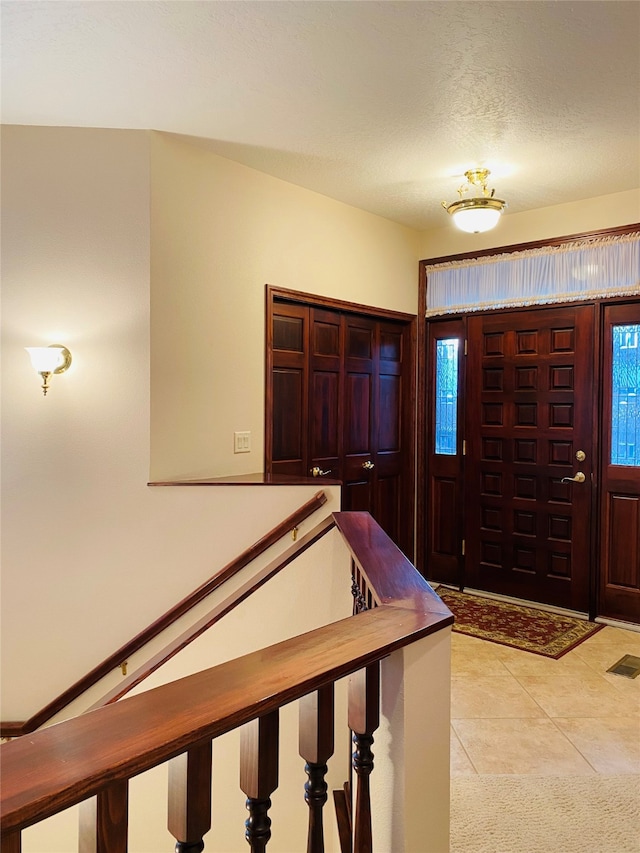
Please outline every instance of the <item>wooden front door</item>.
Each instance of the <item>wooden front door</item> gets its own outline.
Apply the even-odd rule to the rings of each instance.
[[[412,318],[403,315],[367,314],[337,307],[273,298],[269,311],[267,343],[266,472],[306,478],[313,475],[343,482],[342,503],[345,510],[367,510],[407,555],[413,555],[413,383]]]
[[[466,393],[466,461],[465,586],[582,611],[588,611],[590,566],[593,453],[592,386],[594,367],[594,306],[556,308],[471,317],[468,321],[468,351]]]

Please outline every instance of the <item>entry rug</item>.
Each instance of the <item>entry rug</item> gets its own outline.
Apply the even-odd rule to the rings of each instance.
[[[440,586],[436,592],[455,616],[454,631],[518,649],[557,659],[601,629],[603,625],[545,611],[448,589]]]

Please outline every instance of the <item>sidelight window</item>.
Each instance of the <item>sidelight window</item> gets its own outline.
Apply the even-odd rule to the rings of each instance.
[[[441,339],[436,341],[435,415],[435,453],[445,455],[456,455],[457,449],[458,377],[458,349],[459,341],[456,337],[451,339]]]
[[[612,364],[611,465],[640,466],[640,350],[639,346],[640,332],[640,324],[633,325],[616,325],[612,327],[613,355]]]

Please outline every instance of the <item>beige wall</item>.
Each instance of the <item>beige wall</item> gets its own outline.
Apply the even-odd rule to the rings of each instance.
[[[317,492],[317,486],[272,488],[267,501],[261,488],[148,488],[149,441],[150,303],[149,228],[149,135],[145,132],[51,128],[4,127],[2,133],[2,443],[2,720],[27,718]],[[60,342],[70,347],[74,361],[67,374],[55,377],[46,399],[23,346]],[[338,508],[338,489],[333,488],[326,512]]]
[[[154,132],[151,143],[151,264],[152,286],[151,331],[151,478],[214,476],[263,471],[264,341],[265,284],[411,313],[417,312],[417,234],[409,229],[215,155],[192,140]],[[252,452],[233,455],[233,431],[251,430]]]
[[[492,231],[476,235],[462,232],[447,218],[442,228],[421,233],[419,239],[419,259],[426,259],[493,248],[575,234],[585,233],[640,222],[640,189],[628,191],[520,213],[503,215],[497,227]]]
[[[146,581],[126,566],[140,554],[135,544],[141,519],[138,509],[148,466],[149,281],[148,142],[144,132],[5,127],[2,131],[2,647],[3,718],[17,718],[56,695],[52,690],[69,683],[107,648],[115,633],[147,606],[140,595]],[[45,399],[23,346],[62,343],[72,351],[73,363],[67,374],[55,378]]]

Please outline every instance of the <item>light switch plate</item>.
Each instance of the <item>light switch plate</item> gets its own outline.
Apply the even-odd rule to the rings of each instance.
[[[251,435],[250,431],[234,431],[234,453],[246,453],[251,451]]]

